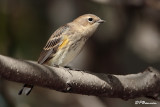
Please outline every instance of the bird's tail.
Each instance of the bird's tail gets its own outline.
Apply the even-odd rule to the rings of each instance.
[[[33,85],[24,84],[23,88],[19,91],[18,95],[24,94],[25,95],[29,95],[33,87]]]

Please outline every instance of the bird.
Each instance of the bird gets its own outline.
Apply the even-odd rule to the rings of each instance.
[[[94,14],[84,14],[75,19],[71,22],[68,23],[60,27],[51,35],[43,49],[38,60],[39,65],[40,64],[44,64],[50,66],[61,66],[63,67],[68,65],[80,52],[84,46],[86,42],[92,35],[96,30],[100,24],[106,22]],[[29,95],[34,85],[24,84],[23,88],[20,90],[18,94],[21,95],[22,93],[26,95]]]

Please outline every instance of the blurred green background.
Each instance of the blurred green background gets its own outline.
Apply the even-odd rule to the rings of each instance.
[[[109,73],[114,74],[122,74],[137,73],[145,70],[148,66],[152,66],[160,70],[160,1],[156,0],[85,0],[0,0],[0,54],[20,59],[36,61],[43,47],[50,36],[57,28],[71,21],[77,17],[84,14],[89,13],[95,14],[106,21],[106,23],[102,24],[95,33],[89,40],[81,53],[70,65],[72,67],[84,70],[89,70],[93,72]],[[156,101],[144,98],[133,99],[126,101],[116,98],[104,98],[97,97],[63,93],[48,89],[39,87],[35,87],[29,96],[18,96],[18,91],[22,88],[22,84],[5,80],[1,78],[0,81],[0,107],[71,107],[130,107],[135,107],[135,100],[143,100],[147,102],[156,102]],[[159,101],[156,105],[138,105],[138,107],[148,106],[149,107],[159,107]]]

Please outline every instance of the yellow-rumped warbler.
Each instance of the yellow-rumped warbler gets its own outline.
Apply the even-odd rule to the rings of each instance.
[[[65,66],[75,58],[80,52],[84,45],[86,41],[96,30],[99,25],[99,24],[104,22],[104,20],[101,20],[98,16],[91,14],[86,14],[77,18],[71,22],[61,27],[54,32],[49,39],[46,44],[42,51],[38,60],[38,63],[41,64],[45,64],[51,66],[57,65],[60,66]],[[27,95],[31,92],[31,90],[33,87],[33,85],[29,85],[25,84],[23,88],[20,90],[19,95],[20,95],[23,93]]]

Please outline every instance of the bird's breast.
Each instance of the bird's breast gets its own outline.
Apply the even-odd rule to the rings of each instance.
[[[81,38],[83,39],[79,39],[76,41],[69,40],[65,46],[62,47],[64,48],[60,48],[55,55],[49,62],[50,65],[56,65],[65,66],[69,64],[80,52],[82,49],[85,43],[86,39],[87,38]]]

